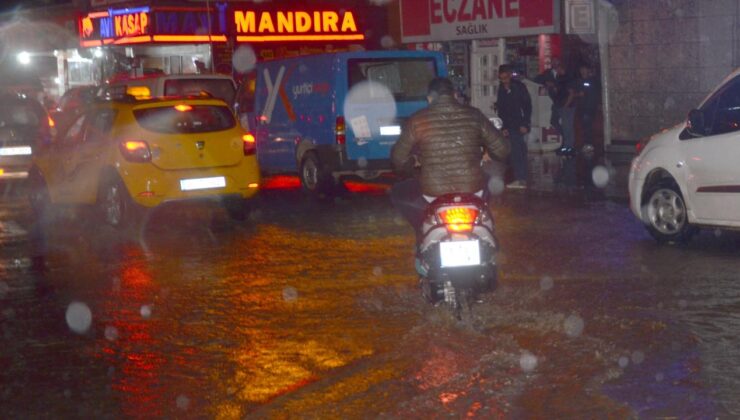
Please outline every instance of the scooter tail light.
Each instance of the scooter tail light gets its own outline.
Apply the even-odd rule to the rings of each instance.
[[[478,209],[471,207],[450,207],[446,208],[443,208],[438,211],[438,215],[440,219],[446,226],[449,232],[469,232],[473,230],[473,227],[478,217],[479,211]]]

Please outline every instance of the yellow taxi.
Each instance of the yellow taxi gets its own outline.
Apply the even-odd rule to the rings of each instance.
[[[204,199],[220,201],[234,219],[245,219],[248,209],[248,200],[259,191],[260,177],[253,136],[243,133],[227,103],[207,95],[139,100],[130,95],[123,95],[118,99],[97,101],[68,126],[52,143],[35,153],[29,177],[31,206],[36,214],[43,214],[50,205],[96,205],[105,223],[118,227],[136,223],[147,210],[169,202]]]

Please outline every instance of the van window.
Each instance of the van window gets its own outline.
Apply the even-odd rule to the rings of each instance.
[[[138,123],[147,130],[162,133],[198,133],[228,130],[235,126],[235,120],[230,109],[224,106],[196,105],[178,105],[186,108],[179,110],[174,106],[167,106],[134,110],[134,115]]]
[[[375,58],[371,59],[348,59],[348,74],[349,88],[364,81],[369,81],[383,84],[391,91],[397,101],[416,101],[425,100],[427,93],[427,87],[429,83],[437,74],[434,58]]]
[[[228,104],[232,104],[234,99],[235,89],[231,80],[214,78],[215,79],[171,79],[165,81],[164,92],[164,96],[174,96],[197,95],[205,91],[215,97],[223,100]]]

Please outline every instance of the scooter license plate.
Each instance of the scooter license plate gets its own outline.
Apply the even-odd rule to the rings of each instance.
[[[472,240],[470,241],[462,241],[440,242],[440,247],[441,267],[456,267],[480,265],[480,255],[479,240]]]

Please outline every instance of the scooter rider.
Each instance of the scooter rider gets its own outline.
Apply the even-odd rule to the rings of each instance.
[[[418,156],[420,167],[420,177],[413,177],[396,183],[391,190],[391,199],[394,205],[414,228],[418,238],[427,204],[436,197],[453,193],[482,193],[485,187],[485,177],[481,165],[485,151],[493,159],[505,162],[510,150],[510,143],[479,109],[459,103],[455,96],[455,88],[448,78],[435,78],[429,83],[427,99],[430,105],[412,115],[403,126],[401,134],[391,152],[391,160],[396,171],[407,173],[414,162],[413,156]]]

